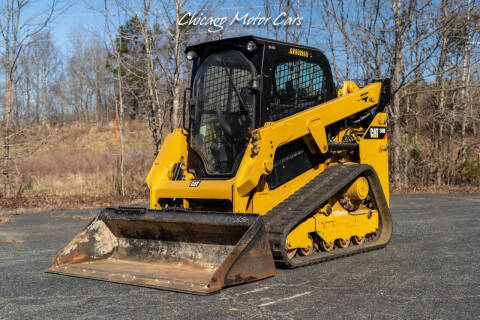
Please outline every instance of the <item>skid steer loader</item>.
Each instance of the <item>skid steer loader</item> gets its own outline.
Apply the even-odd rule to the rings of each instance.
[[[49,272],[198,294],[212,293],[224,287],[274,276],[277,267],[294,268],[384,247],[390,240],[392,229],[389,201],[386,106],[391,98],[389,80],[375,81],[361,88],[348,81],[336,92],[328,60],[321,51],[313,48],[250,36],[246,36],[203,43],[188,47],[186,51],[187,58],[193,63],[190,87],[185,90],[183,128],[176,129],[167,136],[146,179],[150,192],[149,208],[107,208],[96,217],[65,247],[55,256]]]

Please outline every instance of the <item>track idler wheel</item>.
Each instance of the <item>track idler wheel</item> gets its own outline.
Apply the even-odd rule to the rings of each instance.
[[[287,256],[289,260],[293,259],[295,256],[297,252],[297,249],[293,249],[291,250],[287,250]]]
[[[311,235],[308,236],[311,241],[312,245],[311,245],[307,248],[300,248],[299,250],[299,254],[303,256],[307,256],[313,253],[314,246],[313,245],[313,239]]]
[[[342,239],[338,239],[337,238],[336,243],[339,248],[344,248],[348,247],[350,243],[350,239],[346,240]]]

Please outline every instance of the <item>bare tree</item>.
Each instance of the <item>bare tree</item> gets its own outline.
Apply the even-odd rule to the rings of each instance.
[[[123,129],[124,112],[123,97],[123,86],[121,67],[122,62],[120,53],[115,43],[114,37],[111,28],[111,23],[109,16],[109,10],[107,4],[107,0],[104,1],[105,8],[105,20],[111,45],[113,50],[115,54],[117,66],[116,68],[117,72],[118,98],[118,108],[116,103],[115,106],[115,112],[119,120],[118,123],[120,146],[120,194],[123,196],[125,193],[124,170],[124,152]],[[117,1],[117,14],[120,19],[120,7]],[[121,45],[122,38],[122,34],[119,34],[119,40]],[[114,101],[117,103],[117,100]]]
[[[2,56],[2,62],[5,75],[5,99],[3,116],[4,127],[3,134],[4,138],[3,145],[3,167],[2,172],[4,183],[4,195],[8,197],[9,191],[9,168],[10,151],[9,146],[11,137],[10,126],[10,121],[12,102],[12,89],[15,78],[16,69],[18,65],[18,59],[22,50],[29,41],[46,27],[51,20],[57,8],[57,0],[54,0],[48,5],[46,10],[37,16],[29,17],[24,17],[24,12],[31,0],[5,0],[0,10],[0,32],[3,49]]]
[[[131,1],[130,8],[136,16],[143,16],[143,22],[141,31],[143,38],[145,50],[146,72],[149,101],[150,111],[149,122],[152,133],[153,142],[155,146],[155,154],[158,153],[162,139],[162,127],[164,120],[161,115],[159,94],[157,85],[155,69],[155,49],[156,36],[150,26],[150,17],[152,14],[152,9],[155,1],[150,0],[142,0],[141,7],[137,8],[136,2]]]
[[[183,55],[182,49],[188,36],[181,33],[182,27],[179,22],[183,16],[187,0],[162,0],[162,10],[159,15],[164,27],[170,47],[171,55],[168,60],[160,63],[162,72],[163,72],[168,84],[168,86],[172,101],[171,124],[172,128],[177,128],[180,124],[181,114],[182,72],[184,69],[185,59]]]
[[[343,1],[283,0],[279,2],[264,0],[265,15],[275,17],[284,11],[288,18],[303,17],[302,25],[284,26],[269,26],[259,34],[299,43],[310,43],[324,50],[330,58],[336,81],[353,80],[362,85],[376,79],[391,78],[394,97],[389,108],[390,168],[393,185],[397,188],[408,188],[411,181],[424,186],[480,182],[479,140],[480,110],[480,53],[478,49],[480,13],[479,0],[386,0],[357,0]],[[7,0],[2,6],[0,21],[2,66],[5,73],[4,92],[0,97],[5,100],[0,110],[2,115],[0,165],[3,176],[2,196],[12,194],[9,181],[17,177],[13,169],[19,138],[27,123],[41,129],[70,121],[99,122],[119,116],[120,154],[118,165],[118,191],[125,194],[124,168],[125,116],[149,124],[156,151],[167,133],[181,125],[182,109],[182,91],[188,84],[189,65],[182,53],[188,43],[217,39],[221,34],[210,34],[194,27],[178,24],[180,18],[197,5],[186,0],[125,0],[103,1],[101,11],[105,16],[105,38],[87,29],[72,35],[73,39],[90,34],[93,41],[72,41],[71,51],[66,55],[55,47],[45,27],[51,19],[54,6],[32,19],[22,14],[30,2],[26,0]],[[200,10],[216,15],[216,8],[206,4]],[[245,32],[231,28],[230,32]]]

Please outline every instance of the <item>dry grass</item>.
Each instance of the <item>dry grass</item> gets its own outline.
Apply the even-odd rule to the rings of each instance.
[[[16,161],[16,170],[14,190],[19,190],[16,197],[0,199],[0,207],[6,208],[31,207],[44,206],[48,208],[59,208],[56,198],[63,202],[73,200],[72,203],[84,207],[89,201],[92,205],[97,203],[108,204],[112,198],[118,198],[120,187],[120,144],[114,140],[114,127],[112,123],[102,125],[79,123],[75,123],[58,129],[40,127],[30,132],[32,141],[38,135],[44,135],[44,130],[49,130],[53,133],[46,143],[38,150],[34,154]],[[146,202],[147,188],[145,182],[145,178],[153,161],[154,149],[148,128],[140,122],[128,122],[124,130],[125,154],[124,168],[126,197],[121,197],[122,202],[140,199]],[[70,205],[60,205],[61,208],[70,208]],[[25,140],[29,139],[28,135]]]
[[[23,195],[48,194],[62,196],[79,195],[99,195],[110,194],[118,192],[120,180],[119,175],[119,155],[114,152],[92,152],[79,152],[75,154],[56,152],[49,154],[38,155],[33,161],[22,164],[21,172],[28,177]],[[153,160],[152,153],[142,152],[127,154],[125,158],[125,185],[127,193],[138,191],[146,188],[144,180]]]
[[[0,225],[9,222],[12,215],[51,209],[60,210],[75,209],[148,202],[148,190],[145,183],[145,178],[153,161],[154,150],[149,130],[145,124],[140,122],[128,122],[124,130],[125,152],[125,196],[119,196],[119,165],[120,145],[114,141],[114,122],[100,125],[81,123],[75,123],[59,128],[41,127],[29,128],[21,138],[25,146],[30,146],[29,141],[36,141],[41,137],[49,137],[34,154],[15,161],[16,168],[12,176],[15,183],[12,190],[18,190],[16,197],[0,198]],[[480,192],[480,187],[451,187],[392,190],[392,193],[435,193]],[[11,207],[15,210],[4,210]]]
[[[422,194],[431,193],[440,194],[463,193],[480,193],[480,186],[476,185],[467,186],[467,185],[463,186],[459,185],[460,186],[441,186],[419,187],[417,186],[409,188],[396,188],[391,190],[391,194]]]

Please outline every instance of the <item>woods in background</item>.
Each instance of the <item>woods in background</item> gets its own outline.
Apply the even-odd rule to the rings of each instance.
[[[252,34],[318,47],[329,57],[335,79],[340,86],[344,80],[352,80],[363,85],[376,79],[391,78],[393,98],[388,110],[391,181],[394,189],[401,190],[445,185],[480,184],[480,8],[478,0],[357,0],[341,1],[287,0],[244,3],[238,8],[221,8],[222,2],[204,4],[190,0],[106,1],[93,10],[103,18],[105,29],[101,32],[86,28],[76,31],[68,54],[57,48],[52,38],[50,28],[54,27],[54,16],[63,12],[56,1],[51,1],[45,13],[33,18],[25,17],[25,8],[30,4],[28,0],[3,0],[0,19],[1,63],[4,81],[0,82],[0,118],[2,122],[0,155],[2,180],[1,196],[14,196],[17,189],[12,184],[16,175],[15,162],[22,157],[33,153],[48,137],[49,131],[44,129],[35,141],[25,141],[23,132],[39,126],[56,127],[75,121],[94,123],[108,122],[118,118],[120,123],[120,141],[124,119],[135,119],[149,124],[152,142],[157,152],[163,138],[174,128],[181,125],[183,90],[189,86],[189,66],[183,52],[186,45],[220,38]],[[179,25],[180,18],[194,11],[220,15],[232,15],[238,10],[272,17],[283,11],[287,17],[304,17],[301,26],[268,26],[260,28],[229,26],[219,33],[208,33],[203,26]]]

